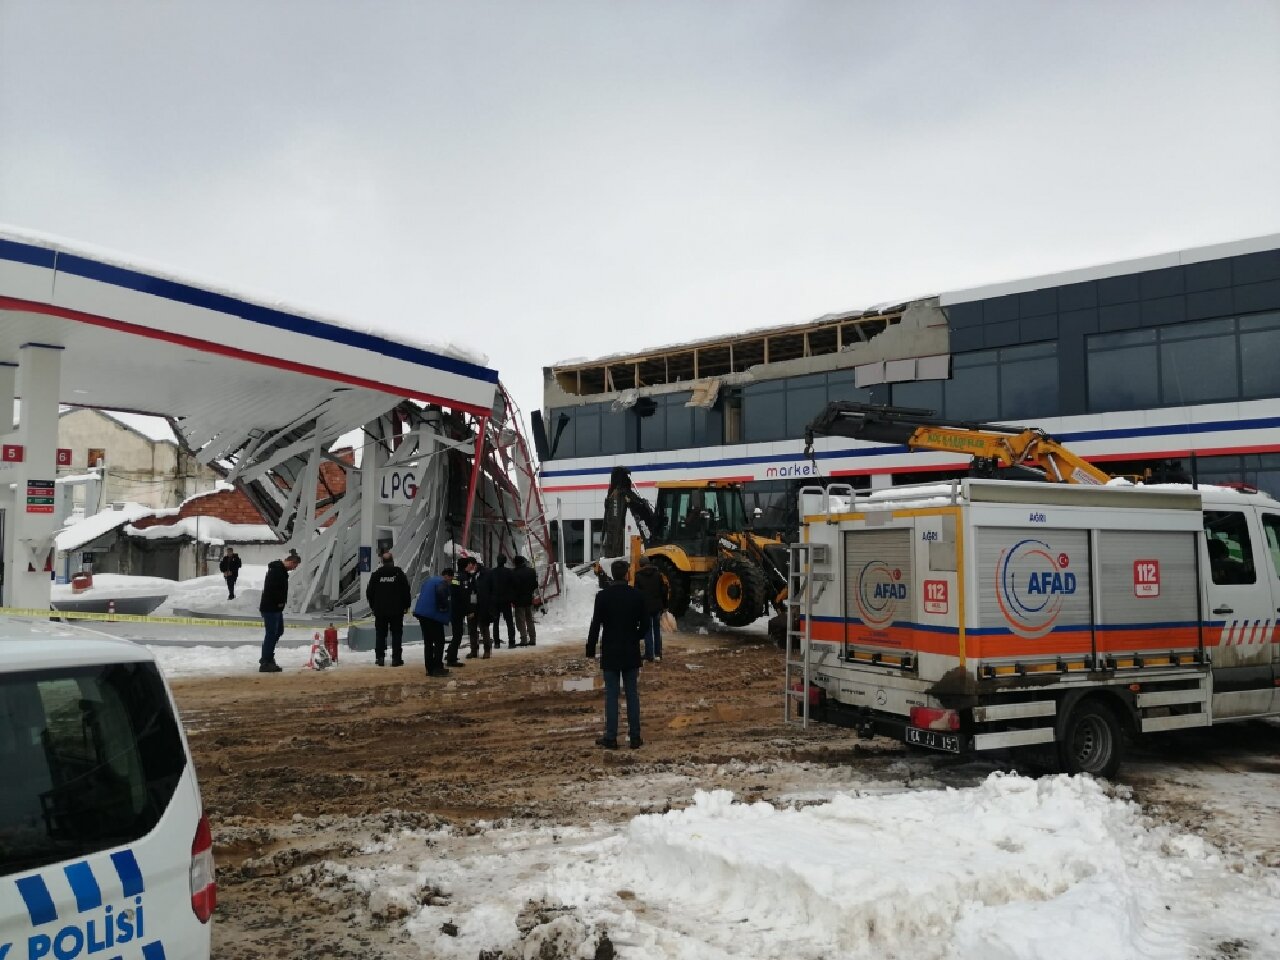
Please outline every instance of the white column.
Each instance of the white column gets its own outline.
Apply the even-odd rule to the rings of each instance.
[[[38,492],[47,489],[50,500],[54,495],[52,484],[56,477],[61,348],[32,344],[20,347],[15,389],[21,400],[20,422],[11,442],[23,446],[23,460],[2,475],[14,484],[12,504],[8,504],[5,527],[6,601],[11,606],[44,610],[48,608],[52,575],[44,566],[52,554],[56,518],[51,504],[32,502],[43,499]]]
[[[361,510],[359,527],[361,549],[368,548],[371,570],[380,565],[377,556],[377,530],[381,516],[381,505],[379,499],[380,473],[388,458],[383,445],[367,438],[376,434],[376,421],[366,426],[366,443],[361,461],[360,479]],[[364,597],[372,572],[360,572],[360,598]]]

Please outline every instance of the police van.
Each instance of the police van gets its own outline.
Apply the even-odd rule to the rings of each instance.
[[[210,920],[216,901],[211,832],[204,813],[193,764],[171,695],[151,653],[143,646],[42,622],[0,621],[0,960],[70,960],[94,957],[103,960],[207,960],[210,954]]]

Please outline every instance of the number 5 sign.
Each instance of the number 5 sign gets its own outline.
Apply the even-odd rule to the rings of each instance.
[[[1158,560],[1135,560],[1133,566],[1134,595],[1140,598],[1154,598],[1160,595],[1160,572]]]

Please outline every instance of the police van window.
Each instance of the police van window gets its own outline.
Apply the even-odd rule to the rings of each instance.
[[[1265,533],[1268,549],[1275,572],[1280,577],[1280,515],[1264,513],[1262,517],[1263,528]]]
[[[185,750],[161,679],[154,665],[141,663],[18,673],[0,677],[0,821],[0,874],[31,869],[135,841],[153,829],[171,800],[186,764]]]
[[[1225,585],[1251,584],[1257,581],[1246,515],[1236,511],[1204,511],[1204,524],[1211,575],[1214,584]]]

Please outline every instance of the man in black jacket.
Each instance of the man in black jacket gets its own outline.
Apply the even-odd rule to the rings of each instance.
[[[520,635],[520,646],[536,646],[536,629],[533,617],[533,603],[539,586],[537,573],[524,557],[518,555],[513,558],[514,568],[512,572],[512,604],[517,628]]]
[[[471,594],[473,599],[474,617],[484,652],[481,658],[486,659],[490,657],[492,636],[496,631],[494,587],[491,572],[476,562],[471,583]],[[473,633],[471,640],[470,658],[474,658],[477,654],[476,637]]]
[[[499,555],[496,560],[496,566],[491,573],[495,608],[493,612],[493,643],[495,647],[501,647],[500,631],[501,627],[499,618],[506,621],[508,647],[515,647],[515,628],[513,616],[512,603],[514,594],[513,571],[507,566],[508,560],[505,555]]]
[[[275,662],[274,653],[277,642],[283,634],[284,622],[284,611],[288,594],[288,574],[298,565],[300,558],[292,551],[285,559],[272,561],[268,566],[259,607],[264,624],[264,638],[260,658],[260,672],[268,673],[281,672],[282,668]]]
[[[661,572],[648,558],[642,556],[639,560],[639,567],[635,576],[635,586],[645,598],[647,617],[647,621],[644,644],[646,662],[662,661],[662,651],[661,618],[669,603],[669,587]]]
[[[473,650],[477,641],[476,626],[471,603],[471,583],[474,561],[468,557],[463,557],[458,560],[456,575],[449,581],[452,636],[448,646],[445,663],[446,667],[461,667],[465,665],[458,659],[458,655],[464,630],[469,632]],[[468,658],[475,655],[471,653]]]
[[[233,548],[228,547],[219,565],[219,569],[223,576],[228,588],[228,599],[235,599],[235,586],[242,563],[241,559],[235,552]]]
[[[386,552],[381,556],[381,567],[371,575],[366,591],[366,599],[375,617],[375,657],[377,666],[384,666],[388,630],[391,636],[392,667],[403,666],[402,651],[403,619],[413,601],[410,585],[404,572],[394,564],[393,554]]]
[[[586,649],[586,657],[594,659],[599,637],[601,650],[600,663],[605,682],[606,700],[605,734],[595,742],[608,750],[617,748],[619,686],[625,687],[630,748],[635,749],[641,746],[638,677],[641,664],[641,645],[647,618],[644,597],[626,581],[630,565],[624,560],[615,560],[611,566],[612,583],[597,594]]]

